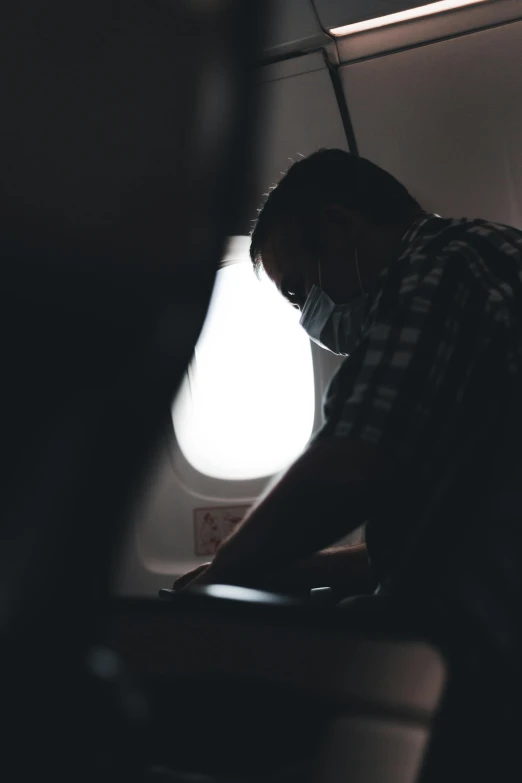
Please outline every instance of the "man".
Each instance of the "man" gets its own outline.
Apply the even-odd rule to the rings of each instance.
[[[319,552],[366,522],[366,543],[375,579],[381,591],[390,590],[407,552],[415,541],[416,527],[430,496],[455,453],[472,436],[488,407],[501,405],[513,377],[519,372],[522,346],[518,314],[522,303],[522,231],[480,220],[446,219],[427,213],[395,178],[368,161],[336,149],[322,150],[294,164],[266,200],[252,235],[251,256],[255,267],[262,267],[289,302],[301,311],[301,323],[311,338],[327,349],[347,357],[331,383],[325,401],[325,425],[305,452],[255,505],[211,563],[179,579],[175,587],[208,583],[257,584],[268,574],[281,573],[312,553]],[[348,574],[351,561],[360,563],[361,550],[330,554]]]

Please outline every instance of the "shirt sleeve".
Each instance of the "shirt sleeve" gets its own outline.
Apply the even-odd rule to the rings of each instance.
[[[450,423],[451,416],[466,390],[470,376],[487,342],[487,291],[471,284],[464,259],[452,253],[439,258],[425,259],[414,268],[410,262],[388,273],[383,286],[372,305],[358,347],[341,367],[328,392],[325,404],[325,434],[336,437],[348,437],[379,445],[398,458],[411,459],[422,446],[427,448]]]

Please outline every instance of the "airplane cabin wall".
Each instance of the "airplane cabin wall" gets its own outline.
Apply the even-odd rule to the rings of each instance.
[[[404,183],[425,208],[445,216],[458,217],[478,217],[522,227],[522,32],[522,22],[519,21],[465,35],[343,65],[340,74],[360,154],[388,170]]]

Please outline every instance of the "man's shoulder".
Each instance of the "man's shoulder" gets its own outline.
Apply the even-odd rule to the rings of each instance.
[[[494,279],[511,279],[512,284],[522,285],[522,231],[513,227],[482,219],[464,218],[442,218],[436,215],[424,215],[405,238],[402,251],[397,260],[389,265],[381,277],[369,310],[369,322],[382,310],[396,305],[397,301],[404,300],[416,306],[420,306],[410,301],[412,296],[419,296],[420,290],[426,302],[441,289],[453,296],[456,287],[476,287],[482,291],[492,289]]]
[[[428,257],[434,262],[444,257],[448,253],[467,246],[473,247],[479,252],[487,253],[496,250],[502,252],[522,252],[522,231],[512,226],[478,218],[442,218],[437,215],[428,215],[423,220],[408,242],[406,242],[400,258],[414,263]]]

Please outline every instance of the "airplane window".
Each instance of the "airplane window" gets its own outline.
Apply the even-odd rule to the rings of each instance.
[[[299,325],[299,313],[286,302],[266,276],[256,277],[248,255],[249,237],[233,237],[222,267],[218,273],[209,312],[195,351],[194,359],[173,408],[173,422],[178,443],[185,457],[194,468],[207,476],[228,480],[247,480],[272,475],[290,464],[304,448],[312,432],[315,402],[312,357],[309,339]]]

